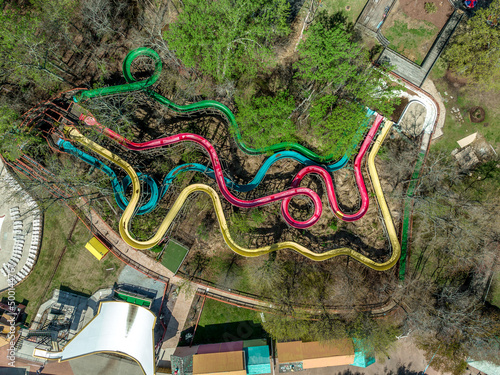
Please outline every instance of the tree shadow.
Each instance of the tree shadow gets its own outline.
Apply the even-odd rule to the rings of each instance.
[[[265,337],[265,333],[261,325],[249,320],[245,321],[219,324],[214,324],[203,326],[198,326],[194,340],[194,344],[204,344],[213,343],[215,337],[217,342],[227,342],[256,339],[261,339]]]

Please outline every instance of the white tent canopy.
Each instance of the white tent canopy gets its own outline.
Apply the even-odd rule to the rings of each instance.
[[[139,364],[145,375],[155,375],[154,344],[154,329],[156,317],[152,312],[143,307],[124,302],[102,302],[97,315],[67,344],[61,352],[50,352],[43,350],[35,349],[33,356],[49,359],[56,359],[63,361],[91,354],[110,352],[121,354],[132,358]]]

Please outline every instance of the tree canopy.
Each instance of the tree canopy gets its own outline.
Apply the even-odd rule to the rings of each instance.
[[[363,50],[358,44],[352,41],[352,34],[346,24],[346,20],[335,16],[330,16],[324,11],[317,16],[316,20],[305,33],[305,39],[300,43],[298,48],[301,59],[294,65],[299,71],[296,75],[305,80],[313,80],[319,83],[337,87],[345,85],[351,78],[355,76],[359,68],[360,59],[362,64],[366,63]]]
[[[247,140],[255,147],[260,148],[268,146],[284,141],[294,141],[296,129],[294,124],[290,117],[295,107],[295,99],[286,91],[278,93],[275,97],[268,96],[264,96],[253,98],[249,102],[245,102],[242,98],[236,96],[236,101],[239,110],[236,118],[243,130],[242,134],[245,140]]]
[[[210,1],[183,0],[183,9],[175,23],[165,32],[164,37],[180,59],[189,67],[197,67],[204,72],[211,75],[219,82],[246,72],[255,74],[258,68],[271,53],[271,42],[280,36],[288,34],[289,28],[286,20],[289,13],[289,3],[285,0],[247,0],[243,1],[227,0]]]
[[[398,86],[393,83],[381,72],[372,68],[366,49],[356,42],[350,26],[344,17],[338,14],[331,16],[324,11],[317,16],[315,21],[305,33],[305,38],[299,46],[300,59],[294,65],[297,70],[296,76],[306,82],[313,82],[310,98],[310,126],[313,134],[320,139],[322,152],[333,153],[335,158],[343,155],[350,145],[357,143],[356,135],[360,126],[366,119],[364,107],[372,108],[387,116],[392,113],[394,105],[398,102],[397,95]]]
[[[478,9],[475,15],[458,29],[450,45],[446,51],[445,57],[449,64],[450,68],[456,71],[461,75],[470,79],[474,82],[478,83],[488,89],[500,89],[500,26],[494,24],[495,20],[497,22],[500,15],[500,0],[493,0],[487,9]]]

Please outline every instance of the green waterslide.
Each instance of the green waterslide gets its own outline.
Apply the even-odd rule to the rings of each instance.
[[[401,254],[399,272],[399,276],[400,280],[404,280],[405,276],[407,259],[408,240],[409,232],[410,220],[412,212],[412,203],[413,197],[419,178],[420,172],[422,168],[425,157],[425,152],[421,151],[418,156],[414,171],[412,175],[410,183],[408,188],[407,195],[404,200],[404,206],[403,221],[401,241]]]
[[[242,135],[234,115],[230,109],[222,103],[212,100],[205,100],[186,105],[178,105],[153,90],[149,89],[158,79],[160,75],[162,67],[162,63],[160,58],[156,51],[145,47],[141,47],[129,52],[123,63],[123,74],[127,84],[120,85],[84,91],[74,96],[74,101],[77,102],[90,98],[143,90],[150,96],[157,101],[172,110],[179,113],[186,113],[193,112],[204,109],[214,109],[220,111],[227,118],[235,137],[236,142],[241,150],[250,155],[257,155],[269,153],[274,153],[286,150],[294,150],[314,161],[320,163],[329,163],[333,161],[333,154],[322,156],[297,143],[291,142],[283,142],[267,147],[255,149],[246,144],[242,140]],[[150,57],[155,63],[155,70],[150,78],[140,81],[136,81],[131,72],[131,65],[134,60],[142,56]]]

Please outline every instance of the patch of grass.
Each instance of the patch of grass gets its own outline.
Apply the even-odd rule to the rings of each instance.
[[[368,0],[324,0],[320,2],[319,12],[325,9],[331,14],[341,12],[348,17],[348,21],[355,23],[360,14]],[[348,12],[345,8],[349,5],[350,9]]]
[[[410,28],[408,23],[409,19],[406,15],[402,14],[404,20],[395,20],[393,26],[383,31],[384,36],[390,41],[390,48],[411,59],[417,64],[421,64],[425,55],[420,49],[420,46],[437,35],[439,29],[429,22],[423,21],[419,22],[420,27]],[[414,55],[414,59],[410,57]]]
[[[87,241],[91,238],[91,234],[79,219],[69,241],[67,238],[77,218],[71,210],[62,204],[55,204],[45,213],[42,245],[38,260],[32,272],[27,279],[16,288],[16,301],[27,303],[28,320],[33,319],[40,305],[51,296],[53,290],[59,288],[87,294],[93,294],[98,288],[112,286],[124,265],[110,253],[100,262],[84,247]],[[66,251],[59,264],[58,263],[66,245]],[[113,270],[105,271],[111,267]],[[6,296],[5,292],[1,295]]]
[[[424,9],[426,13],[431,14],[436,13],[437,11],[437,7],[434,3],[430,2],[426,2],[424,5]]]
[[[235,341],[260,338],[264,337],[265,333],[261,325],[261,320],[258,312],[234,306],[213,300],[207,298],[205,302],[194,340],[194,344]]]
[[[259,313],[255,311],[237,307],[217,301],[211,299],[207,299],[204,306],[202,314],[200,318],[199,325],[204,326],[214,324],[219,324],[228,323],[251,320],[256,323],[260,323]]]
[[[435,80],[444,77],[447,69],[447,65],[443,58],[439,57],[432,69],[431,72],[431,79]]]
[[[338,227],[338,224],[336,219],[334,218],[329,224],[329,228],[333,231],[337,231]]]
[[[443,129],[444,135],[431,145],[434,148],[449,152],[458,147],[457,141],[476,132],[480,132],[485,138],[489,142],[496,148],[500,143],[500,113],[497,106],[493,102],[487,103],[482,96],[482,93],[477,95],[471,92],[460,94],[452,100],[450,98],[450,93],[447,97],[443,92],[451,92],[445,83],[437,81],[437,87],[443,97],[449,101],[445,103],[446,109],[446,113],[445,124]],[[476,106],[480,106],[484,108],[486,113],[485,120],[480,123],[474,123],[470,121],[468,110]],[[463,123],[458,122],[451,112],[452,107],[460,109],[461,114],[464,119]],[[498,93],[491,93],[491,95],[498,96]]]

